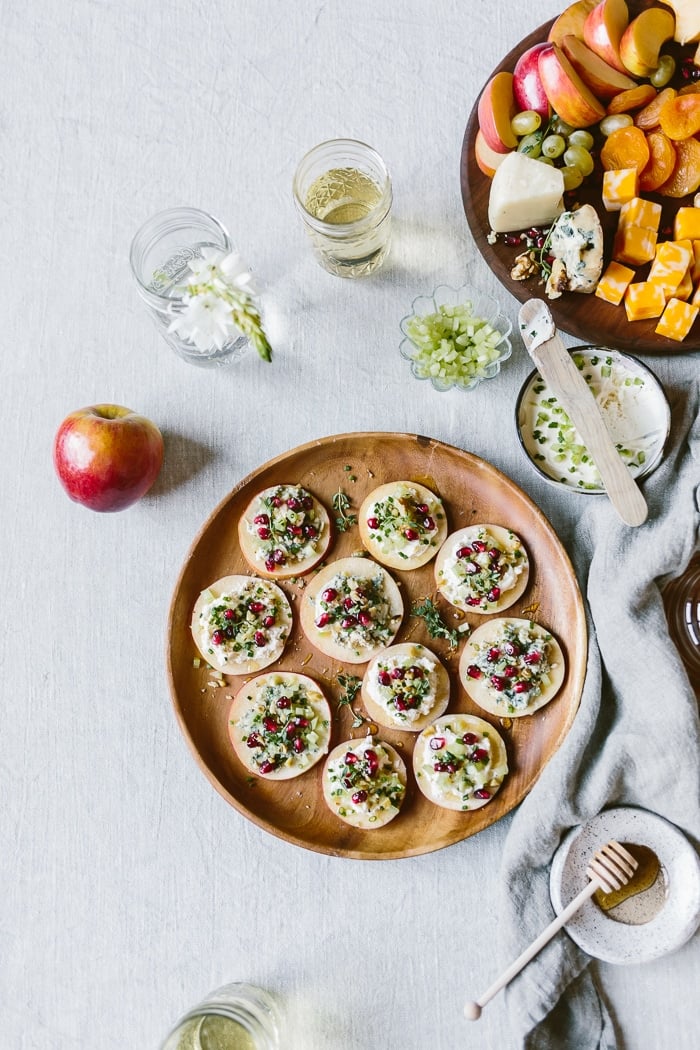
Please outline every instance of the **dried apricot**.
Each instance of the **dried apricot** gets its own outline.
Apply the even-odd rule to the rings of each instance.
[[[650,84],[644,84],[620,92],[612,98],[607,107],[607,112],[609,115],[627,112],[637,109],[647,105],[653,101],[657,94],[657,89]]]
[[[700,96],[696,94],[681,95],[664,103],[659,114],[659,123],[661,128],[668,137],[675,140],[685,140],[696,134],[700,129]]]
[[[632,124],[615,130],[607,137],[600,153],[600,159],[604,170],[612,170],[630,168],[635,168],[640,175],[650,161],[650,149],[643,131]]]
[[[651,192],[656,190],[672,176],[675,167],[677,155],[674,144],[661,130],[655,130],[647,133],[647,141],[650,151],[650,160],[639,176],[639,189],[643,192]]]
[[[641,109],[636,115],[634,119],[635,125],[645,131],[655,128],[659,125],[659,118],[660,110],[666,102],[676,97],[677,92],[674,88],[668,87],[660,91],[652,101]]]
[[[688,138],[674,143],[677,157],[673,172],[670,178],[658,188],[657,192],[662,195],[677,198],[683,197],[700,189],[700,141],[694,138]]]

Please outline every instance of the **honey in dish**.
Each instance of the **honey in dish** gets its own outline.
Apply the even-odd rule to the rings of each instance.
[[[652,920],[664,906],[667,893],[665,872],[656,854],[647,846],[624,842],[623,846],[638,861],[638,867],[628,884],[620,889],[608,894],[598,889],[593,896],[594,902],[612,919],[626,925],[642,925]]]

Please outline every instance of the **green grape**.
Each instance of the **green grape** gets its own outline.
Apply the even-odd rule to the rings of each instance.
[[[539,162],[552,166],[554,166],[554,161],[552,158],[542,155],[541,155],[536,158]]]
[[[652,85],[658,88],[664,87],[671,81],[676,69],[676,63],[674,59],[671,55],[665,54],[660,56],[658,68],[651,74],[649,78]]]
[[[550,129],[552,133],[559,134],[567,139],[574,130],[573,126],[570,125],[557,116],[556,116],[550,124]]]
[[[634,121],[632,116],[627,113],[621,113],[619,114],[612,114],[605,117],[600,121],[599,127],[602,134],[606,137],[616,130],[620,128],[632,125]]]
[[[546,157],[555,159],[563,154],[566,148],[566,140],[560,134],[550,134],[545,137],[542,142],[542,152]]]
[[[577,129],[571,133],[568,139],[569,146],[579,146],[589,151],[591,150],[594,144],[594,139],[591,133],[584,129]]]
[[[539,157],[541,152],[541,146],[543,135],[543,131],[536,131],[523,137],[518,144],[517,151],[535,159]]]
[[[566,166],[578,168],[585,178],[592,173],[594,166],[594,161],[589,151],[581,146],[573,145],[568,148],[563,155],[563,159]]]
[[[541,125],[542,119],[540,114],[532,110],[518,112],[511,120],[511,128],[514,134],[518,137],[528,135],[538,130]]]
[[[581,171],[578,167],[570,166],[565,166],[560,169],[564,179],[564,187],[566,191],[575,190],[583,183],[583,175]]]

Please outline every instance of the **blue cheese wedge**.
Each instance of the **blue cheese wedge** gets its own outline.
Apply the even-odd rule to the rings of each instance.
[[[553,258],[551,269],[546,285],[546,294],[551,299],[557,298],[567,291],[589,294],[595,290],[602,272],[604,239],[602,227],[596,209],[587,204],[573,211],[565,211],[557,218],[550,233],[548,251]]]
[[[496,171],[491,182],[488,211],[489,224],[494,232],[501,233],[526,229],[533,226],[549,226],[564,210],[563,198],[564,180],[560,170],[516,151],[507,155]]]

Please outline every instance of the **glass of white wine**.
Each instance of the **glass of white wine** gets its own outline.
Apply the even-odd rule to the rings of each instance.
[[[161,1046],[161,1050],[279,1050],[279,1009],[273,997],[263,989],[246,983],[239,982],[228,984],[207,995],[204,1000],[185,1014],[171,1031]]]
[[[299,164],[293,180],[294,199],[319,262],[328,272],[340,277],[360,277],[373,273],[382,265],[389,251],[392,196],[391,179],[382,158],[373,148],[358,140],[338,138],[321,143],[308,152]]]

